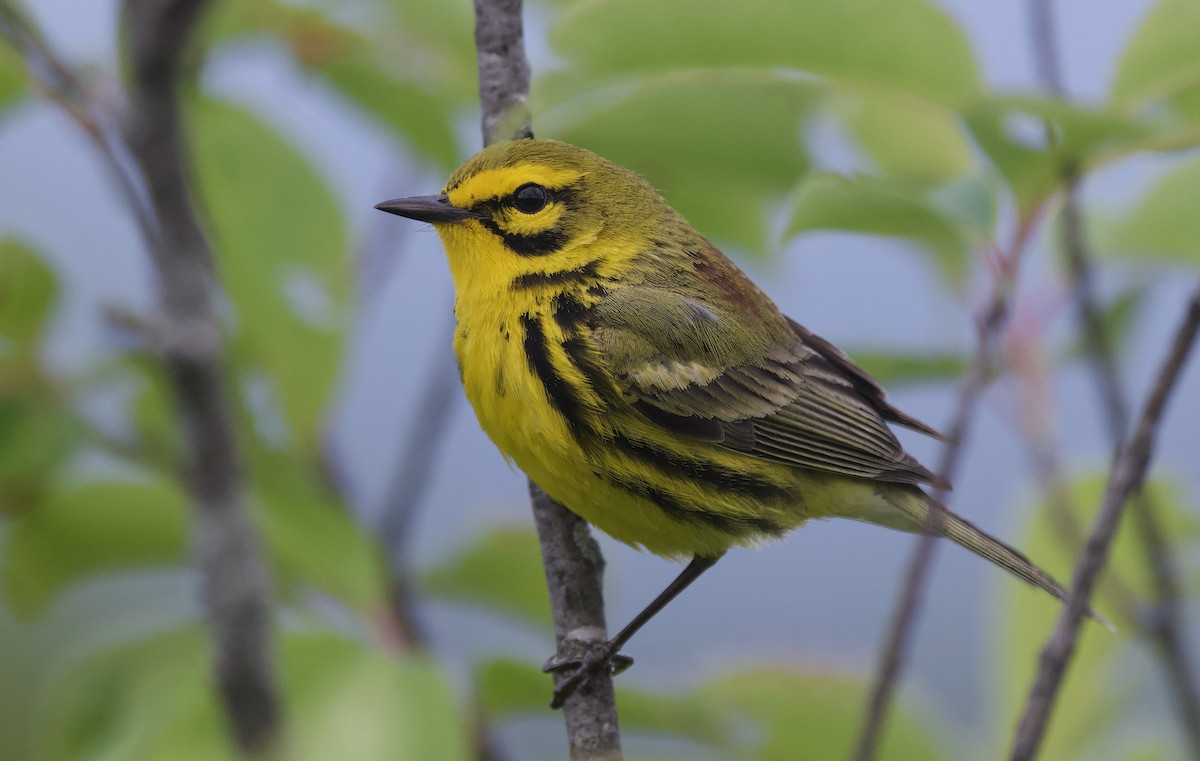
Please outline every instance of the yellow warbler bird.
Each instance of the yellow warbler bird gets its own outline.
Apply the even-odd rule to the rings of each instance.
[[[919,485],[939,483],[937,477],[903,450],[888,422],[938,437],[937,432],[889,404],[881,387],[841,351],[789,318],[725,256],[707,241],[642,178],[588,151],[562,142],[529,139],[491,145],[459,167],[440,195],[397,199],[378,204],[381,210],[434,224],[446,250],[456,289],[457,331],[454,344],[465,389],[481,425],[499,449],[552,497],[619,541],[691,563],[661,596],[603,648],[580,664],[556,693],[557,705],[593,670],[607,666],[631,635],[730,548],[780,536],[813,518],[845,517],[912,532],[925,531],[932,501]],[[1066,590],[1022,554],[951,513],[945,513],[937,532],[1062,600]]]

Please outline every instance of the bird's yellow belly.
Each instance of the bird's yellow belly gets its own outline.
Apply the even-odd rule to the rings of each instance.
[[[518,332],[510,328],[506,336],[480,335],[472,330],[460,331],[456,344],[465,390],[481,425],[500,451],[552,497],[619,541],[668,557],[716,556],[736,544],[752,544],[771,533],[779,533],[800,524],[806,516],[794,501],[771,512],[772,531],[760,530],[769,511],[745,496],[704,489],[702,485],[674,481],[670,499],[655,482],[652,473],[644,473],[603,446],[584,447],[548,398],[544,384],[531,367]],[[622,411],[605,416],[614,426],[641,425],[645,423],[622,419]],[[670,515],[662,506],[667,498],[677,506]]]

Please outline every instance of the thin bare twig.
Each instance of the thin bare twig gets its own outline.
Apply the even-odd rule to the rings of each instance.
[[[1073,555],[1082,549],[1085,540],[1084,527],[1078,516],[1074,500],[1064,476],[1064,467],[1059,456],[1056,438],[1049,424],[1053,417],[1048,396],[1044,393],[1038,398],[1023,401],[1020,430],[1039,489],[1044,496],[1049,522],[1057,540]],[[1109,607],[1126,620],[1136,620],[1139,603],[1138,597],[1128,583],[1114,571],[1106,576],[1101,590]]]
[[[215,646],[217,678],[229,721],[240,747],[247,752],[265,751],[278,731],[278,706],[269,663],[269,599],[265,567],[246,510],[240,460],[221,375],[220,326],[213,304],[215,287],[211,253],[197,222],[187,188],[177,96],[179,56],[207,3],[202,0],[130,0],[124,9],[132,75],[128,112],[123,118],[100,107],[76,74],[7,0],[0,0],[0,32],[23,56],[40,87],[74,120],[96,147],[133,214],[157,270],[162,310],[162,346],[188,448],[186,480],[197,507],[196,549]]]
[[[1036,754],[1065,671],[1073,652],[1088,599],[1107,558],[1109,546],[1130,495],[1144,483],[1163,411],[1200,330],[1200,281],[1189,298],[1186,311],[1140,416],[1133,436],[1123,448],[1114,466],[1103,502],[1083,553],[1077,561],[1069,600],[1058,618],[1055,630],[1040,655],[1038,673],[1016,733],[1010,761],[1030,761]]]
[[[555,624],[558,654],[573,657],[603,644],[607,637],[602,590],[604,561],[585,521],[561,506],[530,481],[532,507],[541,546]],[[478,57],[484,145],[500,140],[532,137],[527,101],[531,74],[524,50],[521,0],[475,0],[477,49]],[[569,697],[563,707],[571,760],[578,761],[616,761],[622,758],[617,711],[611,675],[601,672]]]
[[[85,134],[94,145],[133,214],[143,238],[150,241],[156,234],[156,223],[146,197],[144,184],[124,144],[116,115],[101,106],[75,72],[38,32],[24,15],[18,11],[9,0],[0,0],[0,37],[6,40],[23,59],[31,72],[34,83],[49,99],[57,104]]]
[[[868,761],[875,756],[892,696],[910,644],[911,635],[919,610],[934,556],[946,490],[942,487],[933,492],[933,508],[929,515],[930,530],[918,538],[907,568],[902,589],[880,657],[854,756],[855,761]],[[998,342],[1005,326],[1021,258],[1040,214],[1035,211],[1019,222],[1009,253],[998,257],[996,274],[990,299],[979,321],[977,347],[970,367],[960,389],[954,414],[946,432],[946,441],[937,472],[942,482],[951,483],[956,474],[965,442],[980,398],[995,369]]]
[[[1200,689],[1197,685],[1193,661],[1186,645],[1187,638],[1176,565],[1164,532],[1156,505],[1148,493],[1138,490],[1133,510],[1137,534],[1154,582],[1156,611],[1143,621],[1159,653],[1184,733],[1196,757],[1200,758]],[[1077,308],[1077,318],[1086,353],[1103,405],[1115,460],[1127,434],[1129,407],[1095,292],[1092,262],[1078,200],[1078,178],[1072,166],[1066,168],[1067,185],[1061,220],[1062,247]],[[1057,97],[1065,97],[1052,0],[1030,0],[1031,35],[1039,75],[1047,89]]]

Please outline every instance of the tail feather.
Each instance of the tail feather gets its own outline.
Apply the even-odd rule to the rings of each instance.
[[[1047,592],[1064,603],[1070,595],[1066,588],[1017,550],[983,531],[965,519],[951,512],[942,505],[941,523],[938,533],[959,545],[1003,568],[1030,584]],[[896,489],[884,494],[887,501],[900,510],[914,522],[921,533],[925,533],[930,509],[934,501],[918,489]],[[1088,615],[1109,629],[1113,629],[1112,625],[1089,607],[1086,611]]]

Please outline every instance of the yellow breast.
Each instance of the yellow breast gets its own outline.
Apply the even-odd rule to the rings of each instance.
[[[548,264],[535,258],[518,258],[458,225],[442,232],[456,285],[456,352],[466,393],[481,425],[501,452],[555,499],[618,540],[668,557],[717,556],[734,544],[752,544],[765,534],[776,534],[805,520],[791,492],[794,481],[788,468],[754,459],[708,443],[682,439],[644,419],[620,394],[584,321],[564,321],[562,304],[571,303],[570,312],[579,314],[604,296],[604,288],[588,287],[611,282],[611,273],[588,264],[602,259],[585,245],[556,255],[559,268],[586,269],[596,282],[580,283],[538,272]],[[743,473],[772,492],[766,505],[762,493],[734,488]],[[728,486],[713,473],[732,474]]]

